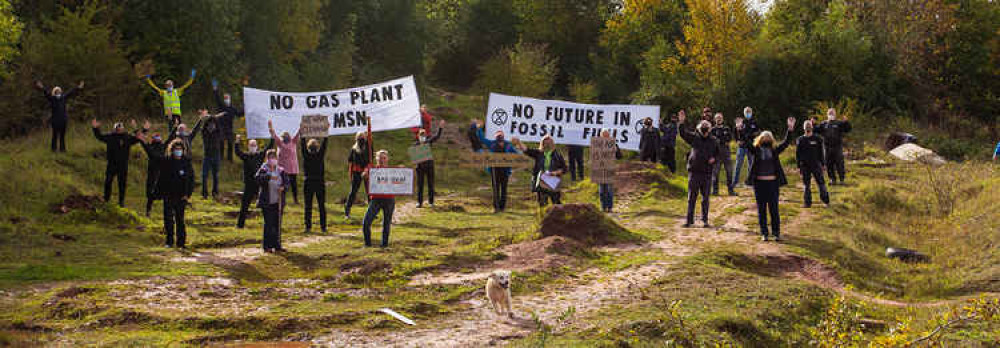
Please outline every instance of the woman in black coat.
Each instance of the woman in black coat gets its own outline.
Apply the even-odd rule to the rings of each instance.
[[[787,184],[787,180],[780,161],[780,154],[790,145],[788,135],[794,129],[796,118],[788,118],[786,134],[781,144],[775,145],[776,141],[770,131],[764,131],[756,138],[748,150],[753,159],[750,163],[746,184],[753,187],[758,210],[758,218],[763,241],[767,241],[769,237],[767,215],[771,216],[771,231],[775,241],[781,241],[780,234],[780,215],[778,209],[778,202],[780,193],[779,188]]]
[[[160,175],[158,179],[157,192],[164,203],[164,225],[166,236],[166,247],[172,247],[185,248],[186,236],[184,213],[194,188],[194,173],[189,154],[182,140],[176,139],[169,143],[166,154],[161,161]],[[176,245],[174,238],[176,233]]]
[[[50,92],[41,81],[37,81],[36,86],[44,95],[50,105],[51,111],[50,125],[52,129],[51,151],[66,152],[65,136],[68,123],[67,107],[66,106],[67,101],[76,95],[78,90],[84,88],[84,82],[81,80],[76,88],[72,88],[64,94],[61,88],[57,86],[52,88]]]
[[[553,204],[561,204],[561,194],[559,186],[553,187],[548,187],[542,184],[541,175],[546,173],[553,176],[561,177],[566,172],[566,161],[556,149],[552,136],[544,136],[539,144],[539,149],[528,149],[521,143],[515,139],[516,145],[526,156],[532,157],[535,161],[532,180],[533,184],[533,192],[537,192],[540,207],[545,207],[550,200]]]

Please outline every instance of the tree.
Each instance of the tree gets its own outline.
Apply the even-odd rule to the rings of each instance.
[[[17,45],[20,40],[23,24],[14,15],[12,11],[12,7],[9,0],[0,0],[0,67],[0,79],[4,79],[10,74],[11,70],[10,66],[11,62],[19,53]]]
[[[624,2],[620,11],[613,14],[607,21],[601,32],[598,45],[599,50],[593,59],[596,70],[601,72],[595,74],[606,100],[619,101],[630,93],[638,89],[640,85],[640,66],[644,54],[660,41],[664,40],[670,44],[683,39],[682,27],[685,20],[686,12],[684,0],[637,0]]]
[[[315,52],[319,46],[321,37],[324,32],[324,23],[321,19],[322,10],[327,1],[321,0],[283,1],[278,0],[243,0],[243,7],[249,10],[241,16],[240,30],[249,77],[254,85],[267,89],[298,90],[303,88],[299,68],[306,61],[306,57]]]
[[[710,85],[709,90],[715,88],[724,89],[724,78],[727,73],[726,69],[738,68],[740,62],[752,52],[750,43],[754,29],[751,15],[744,0],[685,0],[689,11],[690,19],[683,29],[684,35],[684,42],[677,45],[681,54],[687,59],[700,79]]]
[[[474,89],[483,96],[491,92],[530,97],[542,97],[546,95],[554,82],[557,71],[557,61],[550,57],[543,45],[520,42],[513,47],[504,49],[481,66]]]
[[[480,65],[502,49],[516,44],[518,39],[518,18],[514,11],[512,0],[473,0],[459,13],[457,33],[448,46],[436,51],[430,66],[430,73],[435,82],[459,89],[467,89],[472,85]]]

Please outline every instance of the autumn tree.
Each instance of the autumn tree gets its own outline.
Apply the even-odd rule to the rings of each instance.
[[[742,60],[753,51],[750,44],[754,27],[750,13],[744,0],[686,0],[690,18],[683,28],[684,41],[677,45],[682,56],[684,56],[702,81],[710,84],[709,90],[724,88],[724,77],[729,69],[737,68]]]
[[[9,0],[0,0],[0,68],[0,78],[6,78],[10,72],[10,67],[11,61],[18,53],[17,43],[19,42],[23,25],[13,14],[11,4]]]
[[[473,89],[484,96],[491,92],[531,97],[542,97],[547,94],[555,81],[557,70],[557,60],[550,57],[544,45],[520,42],[512,47],[503,49],[493,57],[483,64]]]

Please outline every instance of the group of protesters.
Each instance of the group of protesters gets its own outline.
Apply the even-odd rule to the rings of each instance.
[[[221,92],[217,81],[212,81],[216,113],[201,108],[193,128],[189,128],[182,118],[181,97],[197,76],[193,69],[190,78],[183,86],[175,88],[172,80],[166,80],[161,89],[147,75],[146,80],[163,100],[163,115],[167,128],[166,136],[152,130],[148,120],[138,129],[133,119],[130,132],[124,123],[115,123],[110,133],[101,133],[99,121],[92,120],[93,135],[106,145],[107,162],[104,186],[104,200],[111,200],[112,184],[117,179],[119,205],[124,206],[130,148],[139,143],[148,157],[145,212],[148,217],[156,200],[162,200],[166,246],[184,248],[186,239],[184,214],[195,188],[195,175],[192,163],[192,142],[201,133],[203,143],[201,196],[206,198],[219,195],[219,172],[223,159],[233,160],[233,152],[243,163],[243,191],[236,226],[244,229],[251,203],[255,200],[263,218],[263,249],[268,252],[282,251],[280,232],[287,191],[291,191],[293,204],[298,204],[298,176],[303,173],[304,221],[306,234],[312,229],[313,200],[317,203],[320,231],[327,232],[325,164],[327,137],[306,139],[286,131],[276,132],[272,123],[268,122],[271,138],[265,148],[255,139],[248,140],[245,150],[232,124],[244,113],[233,104],[231,95]],[[694,227],[696,202],[701,195],[701,223],[709,228],[709,196],[718,195],[720,180],[730,195],[736,195],[743,163],[748,163],[745,184],[752,187],[757,204],[762,240],[780,240],[779,189],[788,183],[779,156],[792,143],[788,140],[797,123],[789,117],[783,140],[779,144],[772,132],[760,129],[749,106],[730,128],[722,114],[706,108],[692,130],[682,109],[654,127],[651,119],[642,120],[638,160],[659,163],[672,173],[676,172],[676,140],[678,136],[691,147],[685,158],[688,177],[687,213],[684,227]],[[550,181],[566,174],[574,181],[584,179],[584,148],[577,145],[567,147],[568,160],[558,151],[552,136],[542,137],[537,148],[529,148],[515,138],[507,140],[501,130],[487,138],[482,120],[476,120],[469,126],[468,137],[474,151],[521,154],[534,160],[530,185],[540,207],[563,202],[558,180]],[[845,180],[843,136],[852,129],[848,120],[838,120],[835,109],[828,109],[826,121],[816,124],[813,119],[803,122],[804,134],[796,139],[796,159],[804,184],[804,206],[812,206],[811,183],[816,181],[823,204],[831,202],[823,174],[828,176],[832,185]],[[371,150],[371,133],[359,132],[347,158],[351,186],[344,205],[345,220],[349,219],[360,188],[366,188],[367,210],[362,222],[365,245],[371,246],[371,227],[380,212],[383,216],[382,248],[387,246],[395,204],[394,196],[368,192],[369,169],[388,166],[388,150]],[[48,90],[40,81],[36,84],[50,103],[52,114],[52,151],[65,151],[66,104],[85,84],[81,82],[64,94],[59,86]],[[417,207],[423,207],[425,185],[429,205],[434,206],[435,194],[433,159],[416,164]],[[512,168],[486,168],[492,183],[494,212],[504,212],[507,207],[507,190]],[[431,145],[439,139],[445,123],[441,121],[435,135],[432,131],[432,115],[421,106],[421,125],[412,129],[415,145]],[[613,211],[613,184],[603,183],[598,187],[602,211]],[[736,145],[735,163],[730,151],[733,141]],[[609,130],[601,130],[600,137],[611,138]],[[616,158],[622,158],[616,144]],[[300,173],[299,155],[303,159]]]

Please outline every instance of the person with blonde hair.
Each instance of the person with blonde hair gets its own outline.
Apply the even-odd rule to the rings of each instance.
[[[381,248],[388,248],[391,225],[395,206],[395,199],[393,195],[383,194],[373,194],[369,192],[369,202],[368,207],[362,222],[362,230],[364,239],[365,247],[372,247],[371,234],[371,228],[374,221],[380,210],[383,214]],[[383,168],[388,167],[389,161],[389,156],[387,150],[382,149],[377,152],[375,156],[376,163],[365,169],[364,176],[369,178],[371,168]]]
[[[711,123],[705,119],[698,123],[697,132],[683,127],[686,118],[685,114],[679,114],[679,134],[684,141],[688,143],[691,147],[687,160],[688,180],[688,200],[686,222],[682,227],[689,228],[694,225],[694,211],[698,196],[702,197],[701,205],[702,213],[701,219],[705,228],[711,227],[708,219],[710,204],[711,181],[714,165],[722,154],[719,143],[710,133]]]
[[[515,139],[515,145],[525,155],[531,157],[535,160],[532,179],[533,187],[533,192],[537,193],[538,197],[539,207],[545,207],[550,200],[553,204],[561,204],[561,194],[559,186],[551,187],[547,185],[543,185],[542,176],[547,175],[561,177],[566,170],[566,163],[562,156],[556,149],[554,140],[550,135],[546,135],[540,140],[538,149],[528,149],[526,146]]]
[[[768,214],[770,218],[770,235],[773,235],[775,241],[781,241],[780,232],[780,217],[778,206],[780,192],[779,188],[787,184],[787,180],[781,164],[780,155],[789,145],[788,136],[795,126],[796,119],[791,117],[787,119],[787,127],[784,139],[781,143],[776,145],[776,141],[771,131],[764,131],[756,137],[752,145],[748,149],[749,154],[752,158],[748,171],[747,184],[753,187],[758,213],[758,221],[760,226],[763,241],[769,241]]]
[[[78,94],[78,90],[84,88],[85,83],[81,80],[77,86],[64,93],[61,87],[57,86],[53,87],[50,92],[41,81],[36,81],[36,86],[43,94],[50,105],[51,111],[51,116],[49,123],[52,129],[51,152],[66,152],[65,136],[68,123],[67,109],[66,105],[67,101]]]
[[[345,201],[345,220],[350,220],[351,212],[351,208],[356,198],[359,188],[363,186],[367,196],[368,184],[367,177],[362,176],[369,163],[369,146],[367,142],[367,133],[362,131],[355,134],[355,142],[351,148],[348,157],[349,172],[351,179],[351,189]]]

